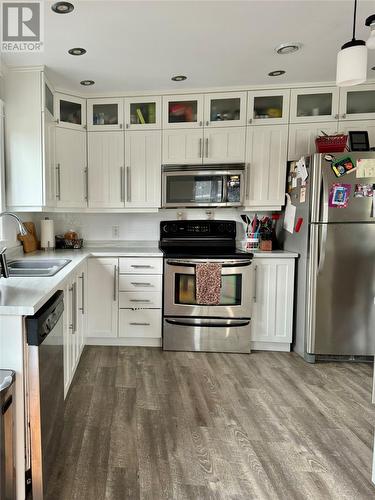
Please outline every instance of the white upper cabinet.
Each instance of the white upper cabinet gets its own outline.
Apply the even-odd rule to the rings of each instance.
[[[86,135],[85,131],[66,129],[68,128],[56,127],[56,204],[58,207],[71,208],[83,208],[87,206],[87,179],[86,156]]]
[[[321,88],[314,88],[292,89],[291,94],[290,119],[290,123],[305,123],[320,122],[337,121],[339,117],[339,88],[335,87],[325,87]]]
[[[342,88],[340,90],[340,120],[364,120],[375,119],[375,85],[359,85],[361,86]]]
[[[215,163],[243,163],[245,160],[246,127],[238,127],[234,128],[230,127],[229,128],[205,129],[204,134],[203,161],[204,164]]]
[[[163,129],[172,128],[196,128],[203,127],[204,108],[203,110],[204,94],[187,95],[179,95],[163,96]]]
[[[124,188],[124,131],[119,131],[115,132],[88,132],[88,206],[91,208],[123,208],[125,199]]]
[[[203,130],[200,129],[196,130],[183,129],[179,130],[163,130],[162,137],[162,164],[198,164],[203,162],[204,146]]]
[[[53,117],[49,111],[45,109],[43,123],[43,159],[45,175],[44,178],[45,205],[48,207],[54,207],[56,203],[56,188],[55,184],[56,162],[56,123]]]
[[[144,97],[126,98],[125,101],[125,125],[126,129],[133,130],[161,129],[161,97],[149,96]]]
[[[323,132],[329,135],[336,134],[338,130],[338,122],[324,122],[320,123],[309,123],[291,124],[289,127],[288,161],[299,160],[303,156],[307,156],[316,152],[315,139],[323,133]]]
[[[55,103],[57,122],[59,126],[76,130],[82,130],[86,128],[86,100],[68,95],[57,93],[55,96],[56,105]]]
[[[100,99],[87,99],[87,126],[89,131],[108,131],[119,130],[123,128],[124,113],[123,108],[123,99],[104,98]]]
[[[131,208],[153,207],[158,208],[161,203],[161,132],[156,130],[143,132],[137,131],[126,132],[125,139],[125,206]]]
[[[221,93],[205,94],[204,99],[204,127],[220,127],[243,126],[246,124],[246,102],[247,92],[227,92],[225,93]]]
[[[289,113],[289,107],[290,89],[285,90],[252,91],[248,93],[248,104],[247,123],[253,125],[263,125],[284,124],[288,123]]]
[[[246,152],[247,174],[247,181],[244,205],[250,209],[267,210],[280,210],[285,201],[285,192],[287,157],[287,149],[288,125],[273,125],[275,126],[251,127],[247,127],[247,145]]]

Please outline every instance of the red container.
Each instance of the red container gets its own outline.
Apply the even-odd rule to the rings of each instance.
[[[346,148],[347,140],[348,136],[343,134],[339,134],[341,135],[322,136],[315,139],[316,148],[318,153],[339,152],[344,152]]]

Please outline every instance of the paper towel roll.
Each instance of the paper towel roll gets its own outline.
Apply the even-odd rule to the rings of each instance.
[[[46,249],[55,247],[54,221],[47,218],[41,221],[41,248]]]

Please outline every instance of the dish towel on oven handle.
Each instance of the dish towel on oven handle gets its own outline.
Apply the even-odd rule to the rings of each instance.
[[[221,298],[221,279],[222,265],[217,263],[198,263],[196,266],[196,300],[198,305],[219,305]]]

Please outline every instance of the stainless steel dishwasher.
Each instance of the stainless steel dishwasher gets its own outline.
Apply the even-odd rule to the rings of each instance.
[[[15,500],[15,477],[14,454],[14,390],[15,372],[8,370],[0,370],[0,457],[0,500]]]
[[[51,298],[35,315],[26,318],[26,324],[28,352],[29,415],[31,450],[31,475],[33,500],[42,500],[48,498],[48,491],[51,479],[51,471],[59,452],[60,446],[60,439],[63,427],[64,397],[63,337],[63,322],[64,296],[62,291],[58,291]]]

